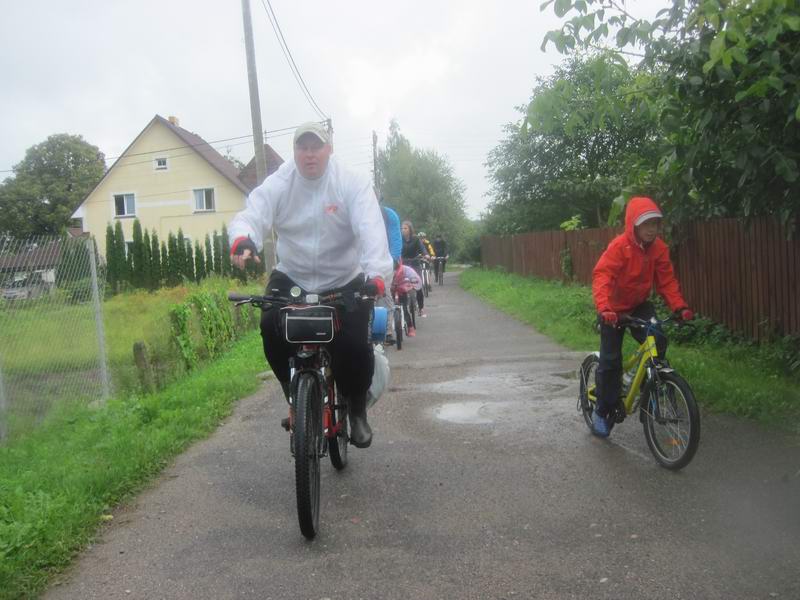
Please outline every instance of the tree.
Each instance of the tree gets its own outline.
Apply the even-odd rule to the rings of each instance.
[[[131,283],[133,287],[138,289],[146,287],[146,256],[143,236],[141,224],[137,217],[133,224],[132,243],[130,251],[132,262]]]
[[[188,240],[184,240],[185,248],[184,250],[185,254],[184,270],[182,273],[183,278],[187,281],[195,281],[195,262],[192,245]]]
[[[648,111],[643,111],[638,100],[628,92],[644,75],[632,72],[625,62],[608,53],[574,57],[559,66],[549,78],[539,80],[528,105],[520,109],[524,116],[521,127],[517,124],[508,124],[505,129],[507,137],[489,155],[488,163],[493,197],[486,220],[487,230],[498,235],[535,230],[557,229],[563,221],[577,217],[582,223],[596,227],[605,224],[611,212],[612,200],[622,192],[641,171],[654,173],[658,165],[660,137],[657,133],[657,124]]]
[[[13,167],[14,176],[0,185],[0,233],[22,238],[40,234],[60,234],[68,227],[72,215],[86,196],[102,177],[105,170],[104,154],[96,147],[88,143],[79,135],[57,134],[49,137],[43,142],[28,149],[24,159]]]
[[[212,244],[210,235],[207,233],[205,237],[205,276],[208,277],[213,273],[214,257],[212,249]]]
[[[600,43],[609,36],[609,27],[616,27],[615,42],[621,53],[636,47],[643,50],[642,66],[654,77],[652,82],[639,88],[639,96],[657,116],[666,142],[661,150],[656,183],[674,218],[776,214],[791,225],[796,224],[800,206],[800,61],[800,6],[795,2],[768,0],[753,2],[726,2],[702,0],[675,0],[652,21],[633,18],[620,4],[606,0],[557,0],[553,6],[558,16],[568,18],[561,30],[548,32],[544,45],[552,41],[560,51]]]
[[[162,252],[157,233],[154,228],[151,238],[151,249],[150,256],[151,260],[150,267],[150,275],[151,289],[155,290],[161,287],[163,277],[162,268]]]
[[[117,272],[117,292],[122,291],[126,285],[130,284],[130,265],[128,261],[128,254],[126,251],[126,244],[122,228],[121,221],[116,220],[114,230],[114,253],[115,255],[114,260],[116,264]]]
[[[378,156],[378,170],[381,192],[387,205],[396,210],[403,220],[411,220],[417,231],[424,231],[431,236],[441,232],[448,241],[454,255],[461,245],[467,221],[465,213],[463,195],[465,186],[455,177],[452,167],[445,158],[433,151],[414,148],[408,139],[403,136],[396,121],[391,121],[390,132],[385,148],[380,150]]]
[[[162,240],[160,246],[160,284],[167,286],[171,285],[170,280],[169,258],[168,247],[167,243]]]
[[[109,222],[106,231],[106,274],[107,282],[112,293],[116,293],[118,289],[119,279],[119,267],[117,263],[116,240],[114,230]]]
[[[171,231],[168,235],[168,253],[167,266],[168,264],[166,279],[168,286],[173,287],[180,283],[181,264],[180,260],[178,242],[176,237]]]
[[[223,223],[222,227],[220,251],[221,251],[221,271],[223,276],[228,277],[230,276],[232,266],[229,258],[230,254],[230,245],[228,233],[226,226]]]
[[[149,231],[145,229],[143,235],[144,262],[143,265],[143,287],[148,290],[155,290],[152,273],[152,246]]]
[[[206,277],[205,266],[205,260],[202,248],[199,241],[195,240],[194,250],[195,270],[195,278],[198,283]]]
[[[186,277],[187,269],[187,264],[186,241],[181,227],[179,228],[176,240],[176,268],[178,280],[177,283],[180,283],[181,280]]]
[[[222,275],[222,243],[221,236],[217,234],[215,229],[212,236],[213,240],[213,268],[214,272],[218,275]]]

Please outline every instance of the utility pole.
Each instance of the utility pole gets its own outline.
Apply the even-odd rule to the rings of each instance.
[[[376,193],[379,193],[378,169],[377,164],[377,143],[378,139],[377,134],[373,129],[372,135],[373,149],[373,166],[374,184]]]
[[[260,103],[254,49],[250,4],[249,0],[242,0],[242,7],[247,65],[252,126],[254,139],[255,161],[257,180],[257,185],[261,184],[267,176],[263,131],[260,109]],[[277,263],[276,247],[274,230],[271,230],[267,239],[271,240],[271,249],[266,249],[267,244],[265,239],[264,257],[267,263],[265,267],[268,274]]]

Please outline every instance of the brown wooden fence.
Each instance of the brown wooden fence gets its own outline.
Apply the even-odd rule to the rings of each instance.
[[[684,296],[693,309],[733,330],[758,340],[774,335],[800,334],[800,240],[787,240],[786,230],[775,220],[765,218],[755,220],[748,225],[734,219],[724,219],[686,224],[674,229],[671,253]],[[609,242],[621,229],[603,228],[567,232],[561,231],[535,232],[504,237],[486,236],[482,238],[482,264],[487,268],[502,267],[509,272],[548,279],[563,279],[562,258],[568,250],[575,281],[590,285],[592,269]]]

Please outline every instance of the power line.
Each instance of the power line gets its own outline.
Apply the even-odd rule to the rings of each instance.
[[[303,78],[295,62],[281,29],[276,16],[269,0],[261,0],[261,3],[266,13],[283,54],[291,71],[300,87],[301,91],[305,96],[311,106],[324,121],[330,119],[322,110],[314,99]]]

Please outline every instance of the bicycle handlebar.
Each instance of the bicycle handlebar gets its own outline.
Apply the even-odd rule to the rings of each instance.
[[[643,319],[627,314],[621,313],[619,316],[618,325],[628,325],[643,328],[665,324],[671,322],[683,323],[683,320],[679,317],[678,313],[674,313],[665,319],[659,319],[655,316],[649,320]]]
[[[269,305],[285,306],[294,305],[301,305],[305,304],[310,305],[337,304],[339,300],[342,300],[350,294],[356,301],[362,301],[375,298],[354,291],[352,292],[336,292],[329,294],[322,295],[316,294],[308,294],[296,297],[249,295],[236,292],[228,293],[228,300],[234,302],[238,305],[245,304],[251,304],[262,307]]]

